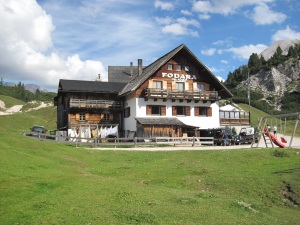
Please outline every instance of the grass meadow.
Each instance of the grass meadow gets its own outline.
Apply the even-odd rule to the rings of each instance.
[[[142,224],[289,224],[300,224],[300,160],[299,149],[264,149],[217,151],[137,151],[95,150],[60,144],[51,141],[34,139],[21,134],[35,124],[45,125],[49,129],[55,129],[56,113],[55,107],[49,107],[39,110],[0,117],[0,224]]]

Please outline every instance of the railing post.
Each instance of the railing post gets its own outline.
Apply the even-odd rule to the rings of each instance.
[[[193,136],[192,145],[194,148],[195,144],[195,137]]]

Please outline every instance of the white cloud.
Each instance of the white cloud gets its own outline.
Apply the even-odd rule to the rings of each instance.
[[[172,10],[174,9],[174,5],[172,3],[168,2],[161,1],[159,0],[155,0],[154,4],[155,8],[159,8],[163,10]]]
[[[300,40],[300,32],[297,32],[293,30],[292,31],[288,25],[286,28],[287,29],[279,30],[272,36],[272,42],[278,41],[281,40],[296,40],[296,39]]]
[[[215,77],[221,82],[225,82],[225,81],[222,77],[218,76]]]
[[[197,20],[191,19],[190,20],[183,17],[177,19],[178,23],[183,24],[181,25],[187,26],[191,25],[197,27],[201,26],[200,25],[200,24]]]
[[[200,19],[204,20],[208,20],[212,17],[210,15],[206,14],[200,14],[199,17]]]
[[[172,23],[173,22],[173,18],[169,17],[163,17],[165,18],[158,17],[156,17],[154,18],[156,22],[160,25],[167,25]]]
[[[259,44],[255,45],[247,45],[237,48],[230,48],[225,50],[225,51],[233,53],[235,57],[242,59],[244,59],[248,60],[251,54],[254,53],[260,54],[263,50],[265,50],[268,46],[262,44]]]
[[[215,48],[208,48],[210,49],[203,50],[202,49],[201,54],[211,56],[215,54],[216,50]]]
[[[186,27],[181,24],[177,23],[173,23],[173,24],[168,25],[162,28],[162,32],[165,33],[171,33],[175,35],[185,35],[187,34],[187,30]]]
[[[221,60],[221,63],[227,65],[228,63],[228,61],[226,60]]]
[[[181,10],[181,13],[184,15],[188,16],[192,16],[193,15],[190,11],[186,10]]]
[[[9,80],[18,82],[24,80],[35,82],[44,88],[51,90],[56,90],[59,78],[74,79],[81,79],[94,80],[99,73],[106,75],[106,72],[101,62],[89,60],[82,61],[77,54],[69,56],[65,59],[52,49],[53,44],[51,34],[54,28],[51,17],[33,0],[21,1],[23,0],[8,0],[0,3],[0,21],[4,24],[0,32],[0,66],[1,76],[4,80]]]
[[[251,17],[255,23],[255,24],[260,25],[267,25],[275,23],[282,23],[287,17],[285,14],[277,12],[272,11],[266,4],[260,4],[254,8],[254,11]]]
[[[196,12],[200,13],[199,18],[204,19],[210,19],[210,14],[220,14],[225,16],[240,13],[241,9],[245,7],[254,7],[252,15],[248,15],[255,23],[259,25],[263,25],[275,23],[282,23],[286,19],[286,15],[282,13],[278,12],[272,11],[267,4],[275,1],[273,0],[238,0],[240,1],[234,0],[222,0],[224,1],[216,0],[209,1],[194,1],[192,6],[192,10]]]
[[[158,24],[162,25],[166,25],[162,28],[162,33],[172,34],[176,36],[187,35],[194,36],[192,37],[196,37],[198,36],[198,32],[188,28],[188,26],[200,27],[200,23],[196,20],[192,19],[186,19],[185,17],[181,17],[176,19],[176,22],[173,22],[173,19],[169,17],[161,18],[157,18],[156,16],[155,20]]]
[[[190,35],[194,37],[197,37],[198,35],[199,34],[195,31],[189,29],[185,26],[183,24],[177,23],[172,23],[174,24],[167,25],[161,29],[163,33],[168,33],[172,34],[176,36],[185,35]]]

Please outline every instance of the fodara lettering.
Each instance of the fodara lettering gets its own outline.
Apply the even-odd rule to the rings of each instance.
[[[169,73],[164,73],[163,71],[162,76],[162,77],[166,77],[177,80],[187,80],[192,79],[196,80],[196,76],[194,75],[185,74]]]

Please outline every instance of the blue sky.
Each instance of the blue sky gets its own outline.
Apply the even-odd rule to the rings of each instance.
[[[147,65],[179,45],[184,44],[218,77],[226,79],[229,72],[247,63],[249,56],[253,53],[260,53],[275,41],[300,39],[300,2],[296,0],[215,0],[208,1],[186,0],[176,0],[172,1],[160,0],[59,0],[1,0],[0,5],[0,18],[2,26],[0,33],[0,77],[6,82],[34,83],[50,91],[56,91],[59,79],[95,80],[99,73],[103,80],[107,79],[107,68],[111,65],[127,66],[132,62],[137,66],[137,59],[143,59],[143,66]]]

